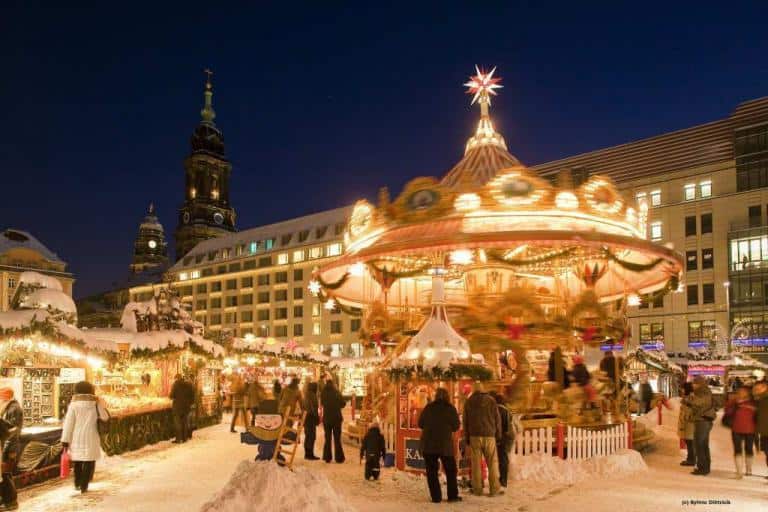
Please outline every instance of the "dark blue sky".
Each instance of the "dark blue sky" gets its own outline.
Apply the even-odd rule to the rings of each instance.
[[[177,5],[99,2],[83,8],[52,8],[27,2],[0,7],[0,170],[3,175],[0,226],[29,230],[66,260],[77,279],[77,296],[104,288],[125,275],[138,225],[149,202],[154,201],[166,231],[172,234],[183,192],[183,160],[202,105],[203,67],[214,69],[214,105],[233,165],[232,196],[241,229],[347,204],[386,185],[395,195],[406,181],[418,175],[442,175],[459,159],[478,118],[461,86],[476,64],[497,65],[505,86],[491,111],[513,154],[529,165],[726,117],[738,102],[768,94],[768,44],[765,2],[623,3],[540,2],[541,8],[507,2],[426,3],[411,2],[383,9],[330,1],[250,7],[210,2],[181,2]]]

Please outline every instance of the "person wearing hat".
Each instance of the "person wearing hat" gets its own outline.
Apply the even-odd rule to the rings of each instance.
[[[497,448],[497,442],[502,440],[502,429],[501,420],[496,401],[485,391],[482,382],[476,381],[473,387],[473,393],[466,402],[463,414],[463,423],[465,430],[465,438],[471,449],[471,470],[472,492],[476,495],[482,495],[483,487],[483,479],[481,465],[482,459],[485,459],[488,473],[490,497],[503,494],[500,483]]]
[[[691,474],[704,476],[710,473],[711,460],[709,444],[709,437],[716,414],[716,410],[711,392],[704,377],[699,375],[693,379],[693,393],[685,397],[682,402],[690,408],[694,426],[694,448],[696,456],[696,468]]]
[[[20,436],[23,424],[23,411],[19,403],[14,397],[14,392],[12,388],[0,388],[0,418],[8,429],[2,444],[2,480],[0,484],[0,496],[2,500],[3,510],[18,510],[17,494],[13,480],[13,472],[18,461],[20,446]]]

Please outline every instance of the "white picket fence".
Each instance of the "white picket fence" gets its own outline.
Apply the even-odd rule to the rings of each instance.
[[[538,428],[525,430],[517,435],[514,443],[512,453],[516,455],[529,455],[540,454],[553,455],[555,452],[555,440],[552,427],[542,427]]]
[[[628,434],[626,422],[606,429],[596,430],[590,430],[568,426],[566,438],[567,454],[567,459],[580,460],[596,457],[610,455],[628,446]]]

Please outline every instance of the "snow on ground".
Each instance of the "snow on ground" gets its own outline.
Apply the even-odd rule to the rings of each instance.
[[[530,480],[569,485],[595,478],[614,478],[626,476],[638,472],[647,471],[647,466],[639,452],[625,449],[613,455],[585,460],[566,460],[542,454],[527,456],[514,456],[510,458],[510,476],[513,481],[526,481]]]
[[[263,488],[264,496],[254,495],[251,508],[225,508],[220,511],[279,511],[274,499],[285,495],[283,485],[301,500],[308,494],[328,495],[330,491],[323,482],[325,478],[340,497],[339,501],[360,512],[411,512],[431,505],[424,478],[385,468],[379,482],[368,482],[363,479],[363,465],[358,464],[357,447],[345,445],[347,460],[345,464],[327,464],[321,461],[305,461],[297,456],[296,466],[300,481],[312,475],[312,490],[305,484],[290,486],[293,476],[288,474],[232,475],[238,469],[259,467],[257,463],[239,464],[253,459],[256,447],[240,444],[238,435],[229,433],[227,423],[196,432],[192,441],[182,446],[164,442],[139,451],[97,462],[96,478],[89,493],[83,496],[75,492],[71,482],[55,481],[20,492],[21,509],[27,512],[150,512],[171,510],[198,511],[222,491],[236,499],[238,478]],[[440,505],[440,510],[448,512],[468,511],[491,512],[511,511],[530,512],[558,510],[608,512],[635,512],[692,509],[682,504],[683,500],[729,499],[731,506],[694,507],[701,510],[764,511],[768,502],[768,483],[762,478],[766,473],[765,460],[761,453],[755,460],[756,476],[739,480],[734,478],[730,434],[718,421],[712,433],[713,473],[707,477],[691,476],[690,468],[678,466],[682,456],[679,450],[652,450],[644,454],[645,471],[634,454],[621,458],[621,468],[606,460],[590,471],[597,475],[588,477],[556,475],[549,479],[551,467],[567,463],[547,461],[532,465],[538,472],[513,467],[512,476],[526,479],[511,481],[505,495],[493,498],[472,496],[462,490],[464,502]],[[662,433],[677,426],[675,410],[663,417]],[[269,509],[254,508],[264,498],[271,500]],[[294,505],[293,510],[320,510],[313,504],[310,508]],[[324,436],[320,428],[317,453]]]

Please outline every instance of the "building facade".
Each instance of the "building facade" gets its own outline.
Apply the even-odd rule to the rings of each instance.
[[[180,259],[201,241],[235,232],[235,212],[229,201],[229,183],[232,166],[226,156],[223,134],[214,122],[216,115],[212,105],[212,86],[209,73],[204,95],[204,106],[201,112],[201,120],[191,138],[191,152],[184,162],[185,172],[185,199],[179,210],[178,225],[175,234],[175,244],[176,260]]]
[[[152,268],[161,267],[168,265],[167,245],[164,233],[164,229],[154,211],[154,205],[150,204],[148,211],[139,227],[137,237],[134,243],[134,249],[132,261],[130,265],[130,271],[135,274],[140,273]]]
[[[632,344],[678,353],[704,349],[725,350],[730,344],[737,350],[759,355],[766,350],[768,337],[768,153],[768,97],[739,104],[729,118],[630,143],[531,167],[543,176],[552,176],[560,169],[571,168],[577,176],[604,175],[614,180],[628,200],[646,204],[649,208],[648,238],[671,244],[685,256],[686,268],[678,290],[662,298],[641,298],[639,306],[628,307]]]
[[[66,263],[33,236],[26,232],[14,229],[6,229],[0,235],[0,311],[8,311],[19,282],[19,275],[25,271],[34,271],[54,277],[62,284],[62,291],[71,297],[74,280],[73,275],[66,271]]]
[[[281,341],[292,339],[304,346],[310,346],[337,356],[355,356],[363,353],[358,337],[361,318],[343,313],[337,309],[329,310],[307,291],[314,269],[343,254],[343,235],[352,207],[345,207],[251,229],[201,242],[166,272],[166,282],[177,289],[195,319],[205,326],[207,335],[271,337]],[[144,285],[130,288],[131,299],[135,301],[148,300],[159,285]]]

